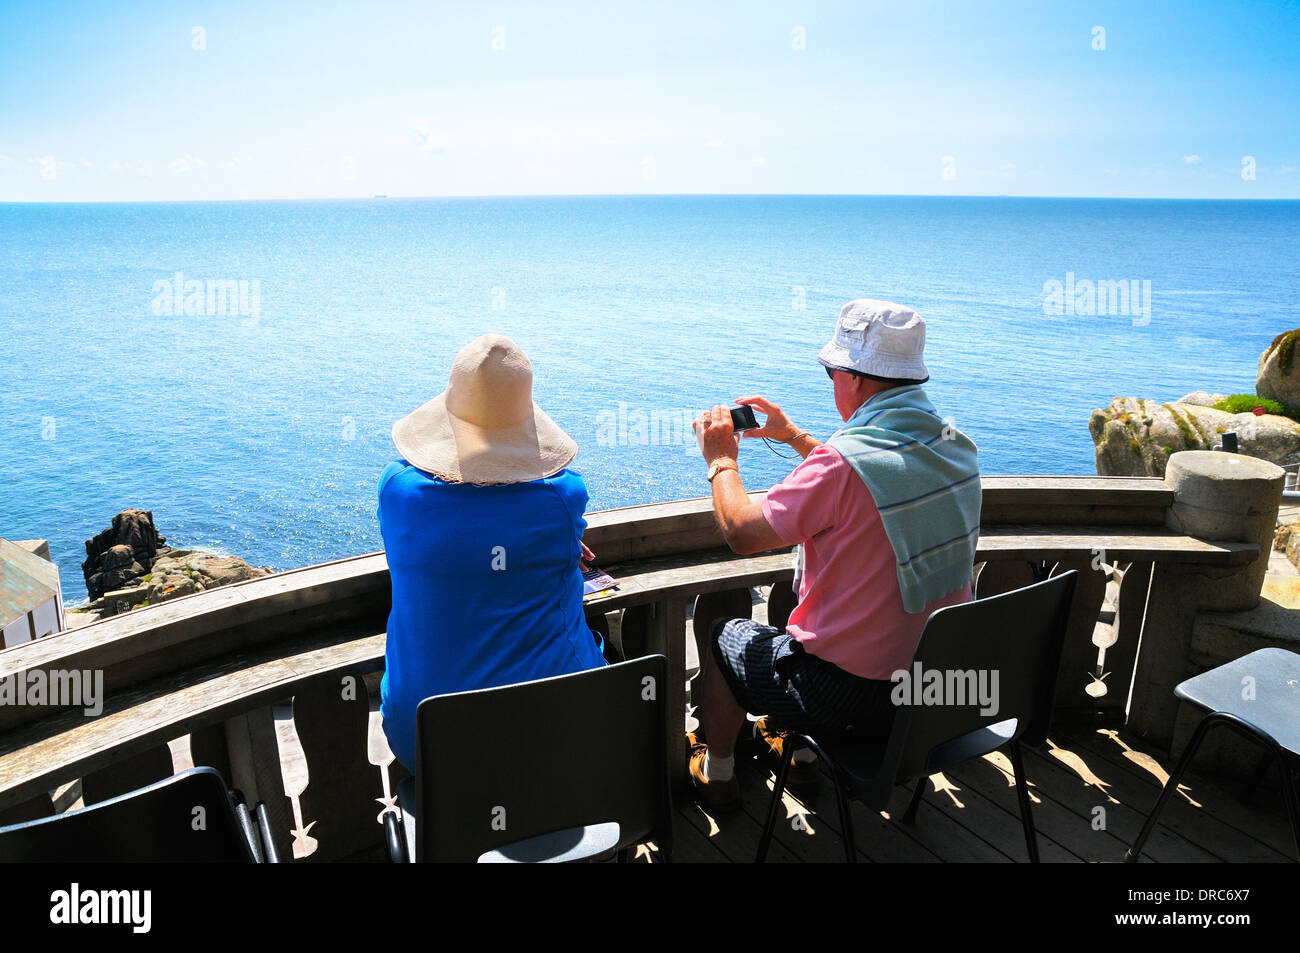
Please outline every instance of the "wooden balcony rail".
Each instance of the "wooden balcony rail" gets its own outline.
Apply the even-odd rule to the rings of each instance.
[[[383,655],[390,594],[385,556],[374,553],[254,579],[119,616],[0,652],[0,678],[25,678],[30,671],[102,671],[105,708],[96,718],[75,707],[0,706],[0,824],[54,812],[49,792],[79,778],[86,800],[102,800],[158,779],[172,771],[167,742],[187,735],[195,763],[215,766],[251,800],[266,800],[286,856],[293,837],[318,841],[312,860],[350,857],[380,844],[379,819],[400,779],[401,766],[367,747],[367,731]],[[1172,609],[1189,580],[1233,572],[1261,556],[1257,542],[1208,542],[1165,528],[1175,492],[1158,479],[1047,477],[987,477],[976,567],[977,595],[986,597],[1071,568],[1081,570],[1062,662],[1057,701],[1058,717],[1122,725],[1138,665],[1137,646],[1179,642],[1193,618]],[[751,613],[751,587],[772,585],[767,608],[771,624],[783,625],[794,605],[792,556],[788,551],[739,558],[724,547],[706,498],[591,513],[585,539],[620,585],[618,592],[587,602],[589,622],[608,633],[608,614],[617,613],[625,652],[659,651],[669,657],[672,764],[683,765],[687,622]],[[311,780],[304,791],[285,792],[272,706],[289,704]],[[1094,640],[1107,581],[1119,582],[1117,619],[1109,639]],[[1153,738],[1173,719],[1173,699],[1134,698],[1158,709]],[[1150,679],[1136,688],[1157,695],[1162,687]],[[1153,620],[1149,606],[1162,606],[1170,618]],[[1095,690],[1104,670],[1104,694]]]

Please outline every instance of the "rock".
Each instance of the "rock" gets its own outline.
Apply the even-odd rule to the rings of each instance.
[[[1204,391],[1196,391],[1181,398],[1174,403],[1213,407],[1216,404],[1226,399],[1227,395],[1219,394],[1211,394]]]
[[[1279,334],[1263,352],[1259,360],[1257,375],[1256,394],[1292,406],[1300,406],[1300,365],[1295,360],[1295,346],[1300,337],[1300,328]]]
[[[218,555],[202,551],[173,551],[155,560],[147,584],[150,604],[269,574],[270,569],[253,567],[238,557]]]
[[[81,566],[90,598],[95,600],[111,590],[125,587],[145,573],[160,552],[166,552],[165,539],[155,528],[151,511],[128,509],[114,516],[110,527],[86,542],[87,558]]]
[[[1089,421],[1089,429],[1094,441],[1097,473],[1103,476],[1164,476],[1168,459],[1174,453],[1185,450],[1210,450],[1221,444],[1222,432],[1237,432],[1240,453],[1283,466],[1300,462],[1300,423],[1278,415],[1231,414],[1203,404],[1180,402],[1166,403],[1134,398],[1115,398],[1107,408],[1094,410]]]
[[[86,542],[88,556],[82,566],[93,611],[105,616],[141,605],[154,603],[271,573],[270,569],[252,567],[242,559],[195,550],[170,549],[154,526],[152,512],[130,509],[115,516],[110,527]]]
[[[1293,535],[1300,535],[1300,521],[1289,523],[1277,527],[1274,534],[1273,549],[1279,552],[1287,552],[1289,543]]]
[[[128,567],[136,563],[133,547],[128,545],[120,544],[113,546],[102,555],[100,561],[101,568],[105,570]]]

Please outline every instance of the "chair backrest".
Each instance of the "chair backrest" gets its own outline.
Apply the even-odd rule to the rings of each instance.
[[[433,697],[422,700],[417,710],[417,788],[416,861],[475,861],[485,853],[528,838],[592,824],[615,822],[620,826],[619,846],[628,846],[671,823],[666,737],[667,660],[661,655],[652,655],[593,670],[502,687]]]
[[[76,811],[0,828],[0,861],[73,863],[116,862],[250,862],[254,859],[222,776],[210,767],[191,769],[130,793]]]
[[[897,763],[890,784],[927,774],[994,748],[984,730],[999,724],[1006,741],[1021,740],[1037,746],[1047,737],[1065,632],[1078,573],[1072,570],[1041,582],[996,596],[938,610],[928,619],[907,682],[894,688],[906,703],[897,708],[884,763]],[[1014,728],[1004,723],[1015,718]]]

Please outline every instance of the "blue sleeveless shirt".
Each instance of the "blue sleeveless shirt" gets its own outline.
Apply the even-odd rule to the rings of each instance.
[[[588,496],[582,477],[572,469],[528,483],[493,486],[448,483],[399,460],[385,468],[379,482],[379,519],[391,578],[392,608],[388,621],[385,672],[382,682],[382,721],[392,751],[407,769],[415,771],[415,712],[420,701],[429,696],[492,687],[580,671],[605,665],[598,642],[585,622],[579,548]]]

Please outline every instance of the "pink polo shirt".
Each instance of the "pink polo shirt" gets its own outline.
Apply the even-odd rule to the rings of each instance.
[[[778,536],[790,544],[804,544],[805,562],[797,605],[785,629],[809,652],[859,677],[888,681],[894,671],[909,669],[928,616],[939,608],[972,601],[970,585],[931,601],[920,613],[905,612],[897,577],[895,556],[874,501],[864,482],[839,453],[825,445],[817,447],[783,482],[771,488],[762,504],[763,514]]]

